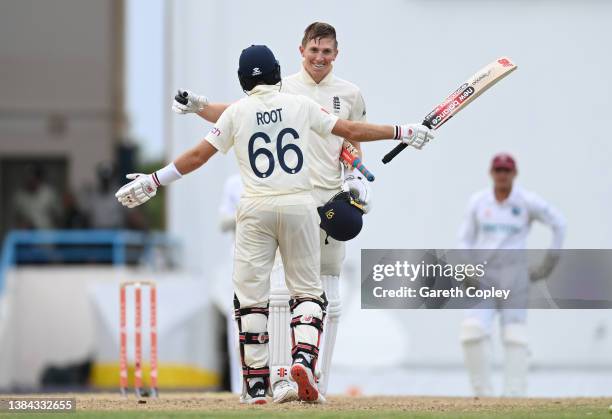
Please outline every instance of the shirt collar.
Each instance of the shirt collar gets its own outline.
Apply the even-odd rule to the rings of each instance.
[[[496,204],[502,206],[507,205],[514,201],[514,199],[516,196],[517,191],[516,193],[517,186],[514,184],[512,187],[511,191],[507,198],[504,201],[500,202],[496,200],[494,188],[490,188],[490,199]]]
[[[334,78],[333,73],[333,69],[318,83],[316,83],[310,75],[305,69],[303,65],[302,65],[301,69],[301,73],[302,79],[305,83],[312,85],[325,85],[330,84],[333,82]]]
[[[280,90],[280,84],[275,84],[277,85],[258,85],[256,86],[251,90],[247,92],[247,95],[252,96],[257,96],[272,93],[278,93]]]

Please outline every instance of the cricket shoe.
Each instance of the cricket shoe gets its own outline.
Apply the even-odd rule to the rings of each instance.
[[[325,399],[321,393],[318,390],[314,375],[308,363],[304,358],[298,357],[295,360],[291,368],[291,376],[298,386],[298,395],[299,399],[305,402],[316,403],[325,403]]]
[[[243,393],[240,398],[240,403],[247,404],[257,404],[259,405],[268,403],[266,398],[267,394],[266,384],[262,378],[255,378],[253,379],[249,379],[247,386],[246,392]]]
[[[287,380],[280,380],[273,384],[272,390],[274,403],[285,403],[299,400],[298,394],[293,385]]]

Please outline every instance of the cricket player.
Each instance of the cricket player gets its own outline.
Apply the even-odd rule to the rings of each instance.
[[[226,303],[231,301],[226,301],[226,289],[228,285],[231,289],[231,284],[226,277],[219,277],[215,285],[215,295],[219,297],[217,300],[219,305],[227,315],[227,336],[229,360],[229,371],[231,392],[241,394],[241,364],[239,354],[239,344],[233,310],[226,309]],[[244,190],[239,172],[228,178],[224,185],[219,211],[221,232],[231,233],[233,237],[231,251],[233,255],[235,245],[236,215],[241,196]],[[285,282],[284,272],[280,255],[277,251],[270,278],[271,288],[271,299],[276,298],[287,304],[290,298]],[[287,398],[293,400],[297,399],[297,392],[291,387],[287,393],[277,392],[277,396],[281,395],[283,400]],[[287,347],[291,348],[291,340],[288,334],[290,318],[287,323],[286,331],[282,336],[287,343]],[[271,310],[280,305],[270,301]],[[269,330],[271,322],[275,320],[273,315],[269,314]],[[222,297],[224,301],[220,302]]]
[[[301,71],[282,79],[282,92],[304,95],[312,99],[329,112],[341,118],[356,121],[366,121],[366,107],[360,90],[357,86],[333,75],[333,63],[339,54],[335,28],[327,23],[315,22],[306,27],[299,50],[303,60]],[[310,135],[315,141],[311,144],[312,162],[311,179],[314,186],[314,198],[317,205],[322,205],[343,189],[351,191],[363,207],[364,213],[368,212],[371,206],[371,192],[368,184],[357,171],[345,171],[344,176],[339,160],[343,139],[330,133],[322,142],[322,137],[314,132]],[[326,333],[322,343],[319,388],[324,395],[327,391],[331,364],[341,309],[339,278],[345,254],[345,243],[331,238],[321,231],[320,236],[321,258],[320,276],[328,301],[328,307],[325,322]],[[289,341],[285,336],[289,313],[288,302],[282,298],[288,293],[283,281],[275,281],[273,285],[271,304],[274,308],[270,318],[272,364],[271,375],[275,400],[281,400],[290,389],[285,373],[290,361]],[[173,110],[179,114],[195,113],[214,124],[228,104],[210,103],[206,97],[187,91],[187,104],[174,101]],[[359,143],[353,142],[360,151]],[[280,353],[276,353],[277,348],[282,348]]]
[[[319,218],[312,192],[310,145],[320,141],[330,141],[329,133],[355,141],[395,139],[419,149],[433,138],[432,131],[420,124],[385,126],[339,119],[305,96],[280,93],[281,69],[271,50],[262,45],[254,45],[242,51],[239,61],[238,78],[247,96],[228,107],[202,142],[165,167],[151,174],[131,174],[127,177],[133,180],[118,191],[116,196],[122,204],[131,208],[144,203],[154,196],[159,186],[169,184],[203,165],[218,151],[226,154],[233,146],[244,188],[238,208],[236,220],[236,242],[233,279],[235,312],[239,329],[240,348],[243,367],[243,388],[241,402],[263,405],[269,392],[268,341],[267,323],[270,294],[270,275],[277,247],[280,251],[285,271],[285,281],[291,298],[292,360],[290,375],[297,384],[298,399],[308,402],[325,402],[314,379],[326,302],[320,278]],[[320,138],[311,138],[311,131],[317,132]]]
[[[529,273],[525,258],[509,263],[490,263],[487,267],[487,278],[503,288],[510,289],[515,302],[519,300],[520,308],[503,309],[503,303],[492,300],[483,301],[475,308],[467,311],[460,333],[466,365],[475,396],[492,396],[490,336],[495,314],[499,313],[505,357],[504,386],[504,395],[510,397],[525,397],[527,387],[528,347],[526,323],[527,313],[526,306],[529,282],[547,277],[553,269],[558,259],[556,250],[562,247],[565,231],[565,221],[560,212],[535,194],[513,184],[518,171],[514,158],[507,154],[497,154],[492,160],[490,171],[494,188],[475,193],[470,200],[459,236],[460,247],[464,249],[525,249],[527,237],[533,220],[540,221],[551,228],[553,235],[551,246],[541,265]]]

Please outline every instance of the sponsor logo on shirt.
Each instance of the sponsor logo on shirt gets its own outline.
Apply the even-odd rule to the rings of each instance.
[[[521,232],[521,228],[511,224],[491,223],[483,223],[482,226],[482,230],[487,233],[501,233],[510,235],[514,234],[518,234]]]
[[[521,212],[521,209],[519,207],[513,206],[511,210],[512,215],[517,216],[519,216]]]

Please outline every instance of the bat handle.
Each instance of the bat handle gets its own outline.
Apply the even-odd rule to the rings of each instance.
[[[393,158],[394,158],[402,151],[408,146],[404,143],[400,143],[383,157],[382,162],[385,164],[389,163]]]
[[[187,105],[188,101],[187,96],[188,98],[188,94],[186,91],[182,92],[179,89],[179,92],[175,96],[175,100],[180,103],[184,105]]]
[[[371,182],[375,181],[375,176],[364,166],[359,157],[356,157],[353,162],[353,167],[357,169],[360,173],[362,173],[367,180]]]
[[[383,157],[382,162],[385,164],[389,163],[392,159],[393,159],[402,151],[408,146],[404,143],[400,143],[388,153]],[[426,119],[422,122],[422,126],[423,125],[430,129],[432,128],[431,125],[430,121]]]

